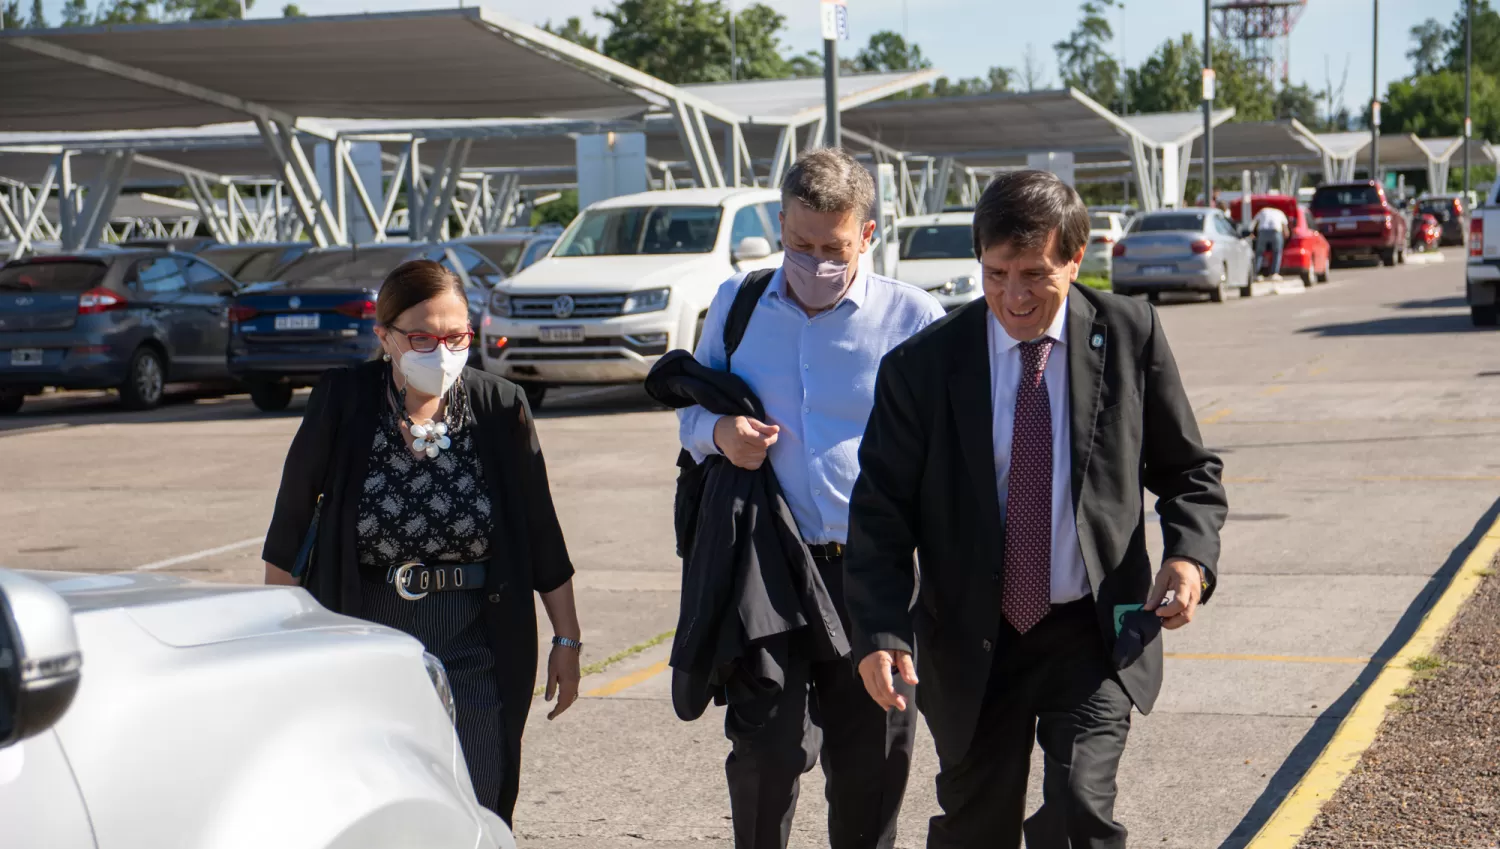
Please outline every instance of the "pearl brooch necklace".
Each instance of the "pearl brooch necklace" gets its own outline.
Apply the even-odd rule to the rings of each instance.
[[[448,435],[448,425],[442,421],[425,425],[417,424],[410,424],[408,429],[413,438],[412,448],[417,451],[425,453],[428,458],[436,458],[443,450],[447,450],[451,446],[451,441]]]

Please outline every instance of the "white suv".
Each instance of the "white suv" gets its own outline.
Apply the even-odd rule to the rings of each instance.
[[[484,368],[523,385],[533,406],[539,406],[548,386],[570,384],[617,384],[643,381],[654,361],[670,349],[695,347],[702,320],[720,284],[738,272],[780,266],[780,191],[769,189],[694,189],[651,192],[614,198],[591,205],[567,228],[548,256],[495,287],[481,328]]]
[[[515,849],[505,822],[478,804],[452,722],[452,703],[444,670],[415,639],[393,630],[331,613],[300,588],[200,584],[146,574],[19,573],[0,569],[0,847],[42,849],[257,849]]]
[[[928,291],[950,312],[983,295],[982,274],[973,249],[972,212],[950,212],[902,218],[897,222],[901,248],[895,278]]]

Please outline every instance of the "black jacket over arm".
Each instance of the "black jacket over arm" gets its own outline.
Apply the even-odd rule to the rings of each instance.
[[[695,466],[690,455],[681,460],[677,512],[683,549],[683,576],[679,618],[670,659],[674,672],[673,701],[678,716],[686,721],[700,717],[711,696],[723,704],[738,692],[779,692],[783,685],[789,634],[797,633],[814,659],[831,660],[849,653],[849,645],[828,590],[804,543],[769,462],[752,471],[739,468],[717,454]],[[745,415],[764,420],[763,405],[739,376],[699,364],[687,351],[672,351],[654,365],[645,385],[651,397],[675,409],[697,404],[718,415]]]
[[[873,409],[860,450],[861,475],[852,493],[845,590],[857,658],[879,649],[909,650],[918,643],[918,700],[944,758],[959,759],[970,744],[1000,627],[1004,536],[994,459],[992,393],[987,331],[988,307],[982,298],[953,313],[887,354],[879,370]],[[1167,557],[1187,557],[1205,566],[1212,594],[1220,551],[1219,533],[1227,512],[1219,458],[1205,448],[1156,311],[1147,303],[1074,286],[1069,296],[1066,341],[1073,494],[1079,544],[1107,644],[1114,647],[1113,607],[1145,603],[1154,577],[1144,537],[1143,487],[1155,493]],[[1161,686],[1162,642],[1154,639],[1137,661],[1119,672],[1120,680],[1138,709],[1149,713]],[[922,568],[918,603],[908,611],[916,580],[911,555],[915,548]]]
[[[524,394],[509,381],[469,368],[462,377],[474,415],[475,440],[496,519],[490,545],[492,554],[485,588],[485,626],[495,658],[505,724],[505,783],[494,807],[509,820],[517,796],[522,735],[536,682],[537,628],[533,592],[548,592],[565,584],[574,573],[552,503],[543,457]],[[356,548],[356,511],[384,401],[388,365],[375,362],[326,372],[312,394],[288,455],[263,553],[263,560],[289,572],[308,530],[319,493],[324,495],[314,564],[306,587],[325,608],[358,617],[360,593]]]

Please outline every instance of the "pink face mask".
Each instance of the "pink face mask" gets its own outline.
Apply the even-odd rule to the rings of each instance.
[[[797,252],[789,249],[784,252],[783,271],[791,291],[802,304],[811,309],[825,309],[837,303],[849,286],[849,263],[837,261],[821,261],[810,254]]]

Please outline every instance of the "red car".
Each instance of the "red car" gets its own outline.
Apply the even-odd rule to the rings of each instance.
[[[1317,188],[1311,203],[1312,223],[1327,239],[1335,257],[1378,257],[1387,267],[1405,261],[1409,224],[1404,214],[1390,203],[1381,185],[1374,181],[1357,181],[1349,183],[1323,185]]]
[[[1248,228],[1255,215],[1268,206],[1277,208],[1287,216],[1292,234],[1285,244],[1280,271],[1284,274],[1300,276],[1307,287],[1328,280],[1331,252],[1328,240],[1316,230],[1309,226],[1309,217],[1305,209],[1297,204],[1294,197],[1283,195],[1252,195],[1251,199],[1250,218],[1245,221],[1240,220],[1244,209],[1242,204],[1237,202],[1230,205],[1231,217],[1243,228]],[[1270,272],[1272,259],[1271,252],[1267,251],[1258,259],[1258,272]]]

